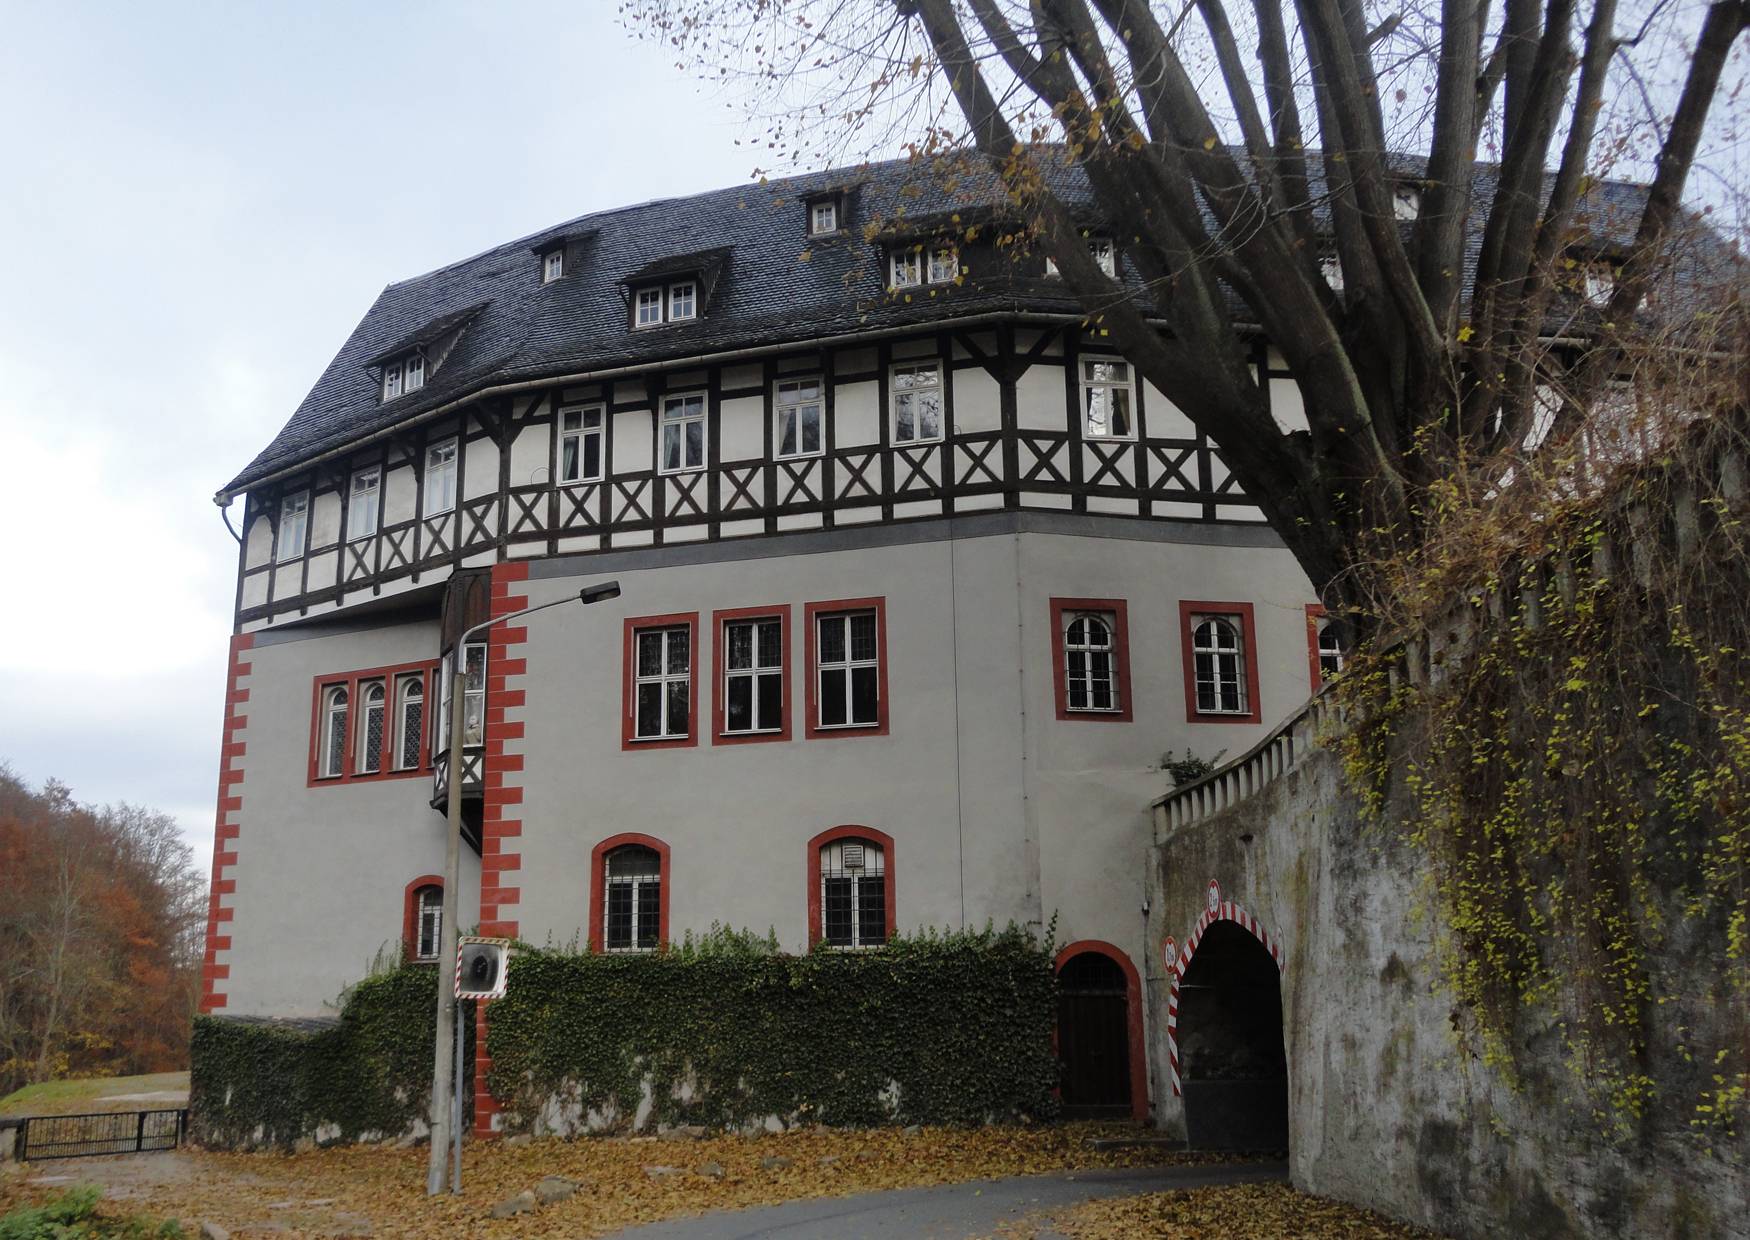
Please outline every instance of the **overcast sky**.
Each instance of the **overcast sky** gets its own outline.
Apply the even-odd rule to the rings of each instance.
[[[610,0],[518,4],[390,3],[0,3],[0,429],[0,760],[33,785],[56,776],[85,801],[132,800],[176,815],[204,867],[210,854],[226,647],[234,592],[235,546],[210,499],[277,431],[383,286],[588,211],[744,182],[755,163],[735,115],[616,25]]]

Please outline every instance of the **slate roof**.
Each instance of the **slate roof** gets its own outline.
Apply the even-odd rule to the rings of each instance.
[[[492,386],[790,341],[798,341],[987,312],[1080,313],[1080,307],[1054,280],[1006,278],[980,280],[975,270],[964,287],[914,290],[909,298],[887,295],[877,247],[861,231],[870,222],[987,217],[1007,199],[996,177],[980,163],[959,159],[933,168],[902,160],[639,204],[580,217],[384,289],[273,441],[221,491],[221,498],[341,446]],[[634,332],[621,289],[628,280],[708,258],[716,272],[707,313],[694,321]],[[462,322],[466,324],[452,349],[421,390],[384,402],[373,366]],[[1588,219],[1600,234],[1621,244],[1633,236],[1645,187],[1604,181],[1588,199]],[[807,236],[804,200],[823,191],[849,192],[851,208],[847,231],[829,238]],[[1082,171],[1062,159],[1049,159],[1048,178],[1078,217],[1098,223]],[[536,252],[563,240],[573,246],[564,277],[543,285]],[[1492,197],[1493,169],[1479,169],[1478,207]],[[1421,161],[1399,157],[1396,168],[1414,176]]]

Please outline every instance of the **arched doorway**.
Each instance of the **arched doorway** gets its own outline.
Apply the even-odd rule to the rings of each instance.
[[[1286,1149],[1288,1144],[1287,1073],[1278,963],[1264,943],[1236,920],[1222,919],[1211,922],[1200,937],[1177,986],[1177,1047],[1188,1138],[1192,1148]]]
[[[1146,1119],[1146,1078],[1142,1058],[1140,987],[1134,967],[1119,949],[1103,942],[1081,941],[1066,946],[1057,957],[1059,987],[1057,1037],[1062,1102],[1066,1116]]]

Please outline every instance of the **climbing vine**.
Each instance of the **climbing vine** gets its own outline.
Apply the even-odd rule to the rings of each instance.
[[[1051,1044],[1056,989],[1048,945],[1015,928],[895,938],[879,951],[781,955],[744,936],[719,937],[651,955],[595,955],[546,951],[521,954],[512,962],[508,997],[489,1008],[490,1084],[515,1126],[527,1126],[554,1101],[571,1124],[594,1115],[598,1125],[623,1128],[637,1122],[728,1126],[759,1123],[769,1116],[839,1125],[894,1123],[977,1123],[1020,1115],[1046,1119],[1056,1113],[1057,1068]]]
[[[1704,1142],[1741,1131],[1750,1078],[1750,602],[1745,516],[1746,418],[1735,408],[1667,430],[1663,448],[1611,473],[1607,484],[1581,486],[1573,463],[1527,506],[1500,495],[1464,496],[1457,487],[1427,497],[1444,533],[1382,590],[1383,634],[1333,689],[1351,724],[1340,744],[1351,777],[1374,815],[1406,823],[1409,840],[1429,857],[1430,898],[1445,928],[1444,980],[1455,1001],[1454,1027],[1517,1085],[1548,1035],[1560,1039],[1578,1091],[1604,1129],[1622,1137],[1642,1129],[1655,1105],[1679,1107]]]

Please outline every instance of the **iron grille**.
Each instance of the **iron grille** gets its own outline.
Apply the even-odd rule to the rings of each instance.
[[[187,1110],[177,1109],[31,1117],[24,1119],[19,1128],[18,1160],[22,1161],[175,1150],[186,1134]]]

